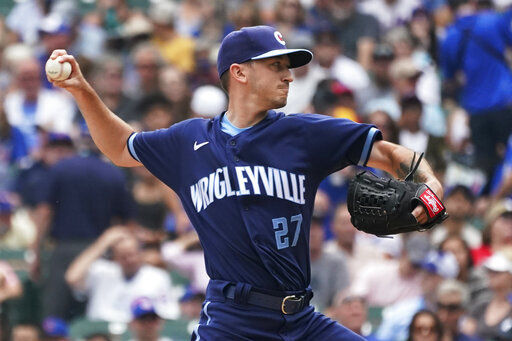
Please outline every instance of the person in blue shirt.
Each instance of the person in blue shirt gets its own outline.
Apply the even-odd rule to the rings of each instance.
[[[50,167],[43,174],[45,179],[38,178],[37,184],[41,187],[37,192],[34,215],[37,229],[36,238],[33,248],[36,258],[32,264],[31,275],[34,280],[42,280],[43,284],[42,306],[43,316],[54,316],[69,319],[81,313],[81,306],[75,299],[64,278],[64,274],[74,258],[91,244],[110,226],[117,224],[133,224],[133,200],[128,189],[124,173],[118,168],[101,159],[99,152],[92,148],[79,153],[68,150],[65,156]],[[48,264],[41,259],[41,254],[46,238],[52,239],[53,247],[48,257]],[[83,133],[81,144],[85,146],[91,138]],[[43,279],[39,278],[40,272],[47,274]]]
[[[309,228],[317,186],[326,176],[349,165],[357,164],[380,168],[398,177],[404,177],[409,170],[414,153],[406,148],[381,140],[381,134],[374,126],[313,114],[286,114],[272,110],[286,105],[289,85],[294,80],[290,69],[306,64],[313,58],[310,50],[288,49],[281,33],[268,26],[254,26],[235,31],[225,37],[218,53],[217,67],[222,86],[229,95],[228,110],[211,119],[188,119],[161,130],[137,133],[107,108],[84,78],[74,57],[61,50],[54,51],[51,58],[72,63],[73,72],[68,80],[52,83],[69,91],[77,102],[98,148],[118,166],[131,167],[144,166],[178,194],[185,210],[197,232],[204,250],[206,269],[211,280],[208,287],[199,325],[194,329],[193,340],[361,340],[360,336],[314,310],[309,303],[312,293],[310,287]],[[422,161],[419,167],[418,180],[426,183],[441,197],[444,191],[427,162]],[[427,221],[427,215],[423,208],[417,206],[412,213],[421,224]]]
[[[445,80],[445,88],[452,97],[458,86],[457,81],[460,71],[464,75],[465,81],[460,90],[460,101],[465,110],[469,113],[472,141],[475,147],[476,165],[484,171],[490,181],[496,166],[500,160],[497,150],[500,145],[505,146],[509,135],[512,131],[512,72],[505,56],[506,49],[512,46],[512,10],[501,13],[494,11],[490,5],[490,1],[474,0],[459,0],[450,2],[457,16],[455,22],[447,28],[446,35],[441,44],[440,55],[440,64]]]

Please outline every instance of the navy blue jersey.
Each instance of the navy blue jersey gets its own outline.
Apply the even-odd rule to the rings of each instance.
[[[319,184],[327,175],[348,165],[366,163],[374,140],[380,137],[380,132],[372,126],[320,115],[306,114],[287,115],[270,111],[261,122],[235,136],[230,136],[221,130],[221,115],[213,119],[190,119],[158,131],[132,134],[127,142],[131,154],[178,194],[189,217],[197,231],[204,249],[207,273],[213,279],[248,283],[258,288],[279,291],[301,290],[308,287],[310,281],[309,240],[309,227],[316,191]]]

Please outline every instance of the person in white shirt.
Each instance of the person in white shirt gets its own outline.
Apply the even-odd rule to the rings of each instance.
[[[135,237],[130,234],[125,227],[112,227],[107,230],[89,247],[80,254],[73,262],[67,271],[65,277],[67,282],[75,292],[85,294],[88,298],[86,317],[92,320],[102,320],[112,322],[130,322],[131,316],[130,303],[140,296],[148,297],[153,301],[160,316],[170,319],[175,318],[179,315],[178,294],[172,287],[170,277],[164,270],[142,263],[142,255],[138,242]],[[100,258],[108,249],[112,249],[113,261]]]
[[[369,305],[383,307],[421,295],[421,289],[422,275],[420,270],[420,266],[423,260],[431,248],[428,237],[418,233],[410,235],[405,241],[402,256],[398,259],[391,259],[379,262],[374,262],[361,269],[352,283],[350,288],[350,292],[356,295],[364,297]]]

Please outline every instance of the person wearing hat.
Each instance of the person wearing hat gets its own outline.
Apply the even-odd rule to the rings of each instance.
[[[159,316],[151,299],[147,297],[139,297],[133,301],[131,305],[132,319],[129,325],[130,330],[132,333],[132,337],[131,341],[173,341],[169,338],[161,336],[163,328],[164,320]]]
[[[42,47],[40,51],[38,52],[37,57],[41,65],[41,78],[43,86],[47,89],[53,89],[52,85],[46,78],[44,69],[46,61],[53,50],[59,48],[67,49],[71,46],[73,38],[71,27],[64,20],[61,16],[54,14],[50,14],[42,20],[39,26],[39,37]]]
[[[44,341],[66,341],[70,340],[69,335],[69,329],[68,325],[65,321],[60,318],[56,317],[48,317],[43,320],[42,327],[44,337],[43,338]]]
[[[512,247],[508,246],[495,253],[483,263],[483,268],[486,270],[488,278],[488,285],[492,292],[490,299],[484,299],[474,304],[471,310],[472,316],[477,322],[476,334],[484,340],[512,340]]]
[[[415,153],[398,145],[382,141],[380,132],[372,126],[320,115],[304,114],[287,115],[272,110],[286,105],[289,85],[294,80],[290,69],[306,64],[312,60],[312,52],[302,49],[288,49],[281,33],[268,26],[251,26],[232,32],[223,39],[218,53],[217,68],[221,83],[229,97],[228,110],[219,114],[213,119],[191,119],[176,124],[166,129],[152,132],[134,133],[132,128],[107,109],[82,75],[76,59],[62,50],[55,50],[51,58],[72,63],[73,70],[69,79],[52,83],[69,91],[74,97],[100,150],[118,166],[134,167],[143,165],[178,194],[203,246],[207,271],[210,278],[200,322],[194,331],[193,339],[274,339],[362,340],[359,336],[314,310],[310,302],[312,294],[310,287],[309,228],[317,186],[326,176],[351,164],[366,165],[382,169],[397,177],[405,177]],[[419,164],[417,180],[428,184],[433,191],[442,197],[442,187],[425,160]],[[416,207],[411,214],[422,224],[427,221],[427,214],[422,207]]]

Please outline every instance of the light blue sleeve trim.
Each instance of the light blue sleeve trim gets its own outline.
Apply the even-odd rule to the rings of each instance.
[[[127,142],[128,150],[129,151],[131,156],[137,161],[142,163],[137,155],[137,154],[134,148],[134,139],[137,134],[135,132],[131,134]]]
[[[375,135],[378,131],[378,129],[374,127],[372,127],[369,131],[364,145],[360,160],[359,159],[358,165],[361,166],[365,166],[366,163],[368,159],[370,151],[370,148],[372,145]]]

